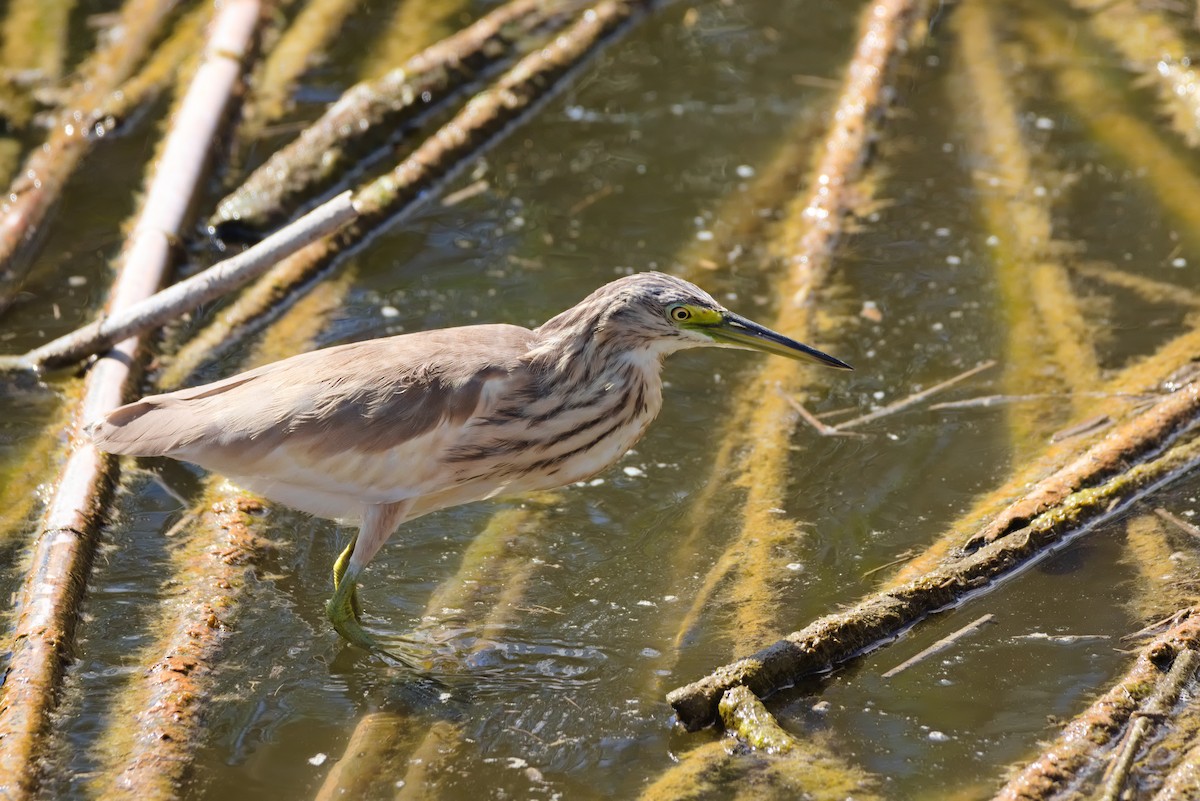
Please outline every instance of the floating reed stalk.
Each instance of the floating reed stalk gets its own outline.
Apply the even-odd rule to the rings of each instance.
[[[220,202],[210,224],[216,227],[230,226],[262,230],[289,216],[297,206],[341,180],[345,171],[395,135],[400,128],[490,67],[512,56],[526,37],[541,29],[552,29],[566,22],[572,4],[559,0],[512,0],[465,29],[417,54],[404,65],[375,80],[360,83],[350,89],[292,143],[277,151],[236,190]]]
[[[1181,237],[1195,245],[1200,244],[1200,205],[1194,201],[1200,194],[1200,181],[1190,163],[1176,154],[1153,127],[1130,110],[1126,96],[1110,87],[1095,70],[1096,56],[1082,47],[1084,43],[1066,31],[1067,23],[1043,4],[1036,4],[1036,12],[1027,8],[1020,18],[1020,33],[1032,46],[1041,64],[1050,69],[1058,97],[1069,106],[1094,139],[1135,170],[1147,187],[1152,202],[1159,204],[1176,221]]]
[[[109,724],[99,746],[112,768],[104,770],[95,789],[98,798],[146,801],[177,799],[190,774],[192,761],[211,701],[211,678],[225,641],[235,629],[237,618],[257,584],[253,572],[271,545],[261,538],[263,506],[258,499],[228,487],[207,494],[192,531],[173,553],[174,568],[169,584],[179,591],[156,605],[166,624],[162,637],[145,651],[150,667],[138,673],[107,718]]]
[[[115,27],[121,34],[104,38],[93,53],[79,68],[79,77],[68,91],[68,95],[45,143],[31,152],[0,204],[0,312],[9,306],[27,271],[31,255],[29,251],[43,220],[59,196],[67,180],[90,148],[90,140],[74,116],[77,111],[89,116],[93,108],[102,106],[109,94],[128,78],[158,35],[163,23],[176,4],[176,0],[126,0]]]
[[[1133,725],[1148,729],[1161,724],[1168,718],[1183,688],[1193,681],[1200,658],[1200,610],[1188,609],[1182,612],[1169,630],[1141,649],[1131,669],[1087,709],[1071,721],[1044,752],[1009,781],[996,797],[996,801],[1045,801],[1093,776],[1111,759],[1124,734]]]
[[[1100,372],[1091,332],[1081,312],[1068,275],[1054,249],[1049,195],[1044,178],[1036,174],[1029,149],[1021,131],[1021,115],[1010,90],[1011,76],[1003,65],[994,33],[997,21],[987,2],[963,2],[952,18],[957,47],[956,91],[951,92],[958,118],[966,127],[970,155],[983,160],[972,171],[984,229],[995,239],[988,251],[994,266],[1006,330],[1005,392],[1016,395],[1044,392],[1057,383],[1071,393],[1085,393],[1097,386]],[[1016,461],[1038,450],[1060,421],[1047,414],[1042,404],[1009,406],[1008,415]],[[1076,394],[1073,405],[1076,411],[1093,403],[1085,394]]]
[[[14,91],[12,76],[22,76],[23,82],[53,87],[61,78],[66,57],[67,33],[71,12],[76,0],[39,0],[35,2],[15,2],[9,4],[0,34],[4,43],[0,49],[0,64],[8,77],[4,81],[8,90],[4,109],[7,123],[13,127],[23,127],[28,123],[33,111],[32,98],[28,92]]]
[[[793,361],[769,359],[738,395],[732,420],[714,457],[711,484],[734,484],[744,491],[739,532],[706,577],[678,631],[676,649],[695,627],[716,590],[730,581],[731,634],[735,651],[752,650],[773,634],[777,608],[769,590],[769,577],[779,566],[779,553],[794,550],[801,531],[796,523],[778,513],[786,504],[790,450],[778,437],[779,430],[790,431],[795,414],[786,397],[803,393],[806,371]],[[842,233],[845,215],[872,196],[857,181],[876,123],[889,97],[885,89],[890,69],[922,4],[916,0],[879,0],[866,7],[860,22],[860,35],[807,194],[796,199],[784,213],[784,224],[773,249],[786,268],[776,290],[781,302],[772,327],[811,341],[818,327],[814,306],[830,272],[832,251]],[[694,519],[706,526],[714,515],[710,505],[695,505]]]
[[[707,677],[668,694],[682,724],[693,730],[713,721],[720,696],[729,687],[744,683],[760,697],[881,645],[927,615],[959,601],[988,584],[1000,580],[1059,543],[1194,466],[1200,456],[1200,440],[1189,427],[1200,409],[1200,386],[1188,384],[1113,431],[1071,463],[1033,487],[1028,493],[976,530],[961,553],[947,558],[925,574],[867,597],[850,610],[825,617],[752,656],[724,666]]]
[[[1200,145],[1200,74],[1191,65],[1193,58],[1192,48],[1186,43],[1160,9],[1138,2],[1113,2],[1109,0],[1071,0],[1072,5],[1087,13],[1088,25],[1095,34],[1120,54],[1127,67],[1141,76],[1156,89],[1164,110],[1174,129],[1193,147]]]
[[[120,405],[139,352],[137,339],[123,341],[95,364],[85,380],[84,400],[75,420],[72,436],[77,445],[59,475],[54,496],[33,546],[32,562],[19,595],[6,682],[0,694],[0,775],[6,779],[9,799],[28,798],[36,791],[38,759],[65,665],[69,659],[80,600],[95,548],[100,515],[115,475],[117,461],[99,452],[83,433],[83,426]],[[256,0],[228,0],[211,34],[207,54],[173,119],[139,213],[118,260],[117,273],[109,301],[109,311],[117,311],[153,293],[168,269],[171,239],[181,234],[188,206],[240,69],[238,59],[245,50],[258,20],[260,6]]]
[[[286,305],[284,301],[317,276],[340,255],[363,242],[371,231],[408,213],[438,185],[511,130],[521,120],[530,115],[568,73],[639,12],[654,6],[656,0],[604,0],[543,48],[525,57],[487,90],[477,95],[449,122],[431,136],[393,170],[355,191],[354,204],[361,218],[341,233],[314,243],[285,260],[246,291],[236,302],[218,314],[217,319],[182,348],[160,379],[166,387],[181,384],[203,359],[221,352]]]

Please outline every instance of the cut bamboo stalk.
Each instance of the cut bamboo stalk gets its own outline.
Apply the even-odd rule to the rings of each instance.
[[[947,558],[925,574],[866,597],[847,612],[827,616],[752,656],[719,668],[707,677],[670,693],[668,697],[684,726],[692,730],[712,722],[720,695],[731,686],[745,683],[761,697],[810,673],[821,671],[883,644],[922,618],[1010,575],[1066,538],[1072,536],[1195,465],[1200,454],[1200,437],[1176,442],[1200,410],[1200,386],[1188,385],[1158,402],[1154,407],[1119,427],[1070,464],[1031,489],[1029,493],[983,525],[968,540],[964,553]]]
[[[1137,2],[1113,2],[1109,0],[1071,0],[1072,5],[1087,13],[1087,22],[1092,31],[1120,55],[1128,68],[1140,75],[1155,88],[1165,112],[1175,130],[1192,147],[1200,146],[1200,75],[1191,65],[1193,56],[1191,48],[1178,33],[1162,11]]]
[[[220,202],[210,224],[218,229],[231,226],[259,231],[290,215],[296,206],[340,181],[342,174],[436,102],[477,77],[488,68],[512,56],[526,37],[538,30],[563,24],[572,5],[561,0],[511,0],[464,30],[416,55],[403,66],[377,79],[353,86],[295,141],[275,153],[236,190]],[[521,82],[513,81],[516,92]]]
[[[1099,771],[1113,755],[1113,750],[1132,721],[1161,719],[1171,710],[1184,687],[1193,680],[1200,661],[1200,614],[1193,608],[1182,613],[1179,620],[1166,632],[1141,649],[1132,667],[1111,688],[1068,724],[1050,746],[1009,781],[996,796],[996,801],[1045,801]]]
[[[97,362],[86,379],[84,400],[74,422],[73,437],[77,445],[59,476],[55,493],[33,546],[32,563],[20,592],[7,675],[0,697],[0,772],[8,798],[27,799],[37,791],[39,758],[63,672],[71,651],[78,608],[96,544],[99,517],[115,474],[116,461],[97,450],[83,435],[83,426],[121,405],[139,352],[136,338],[118,343],[111,353]],[[120,256],[108,309],[116,312],[153,293],[168,268],[172,238],[181,234],[189,204],[240,69],[239,60],[258,22],[259,6],[257,0],[228,0],[211,34],[207,54],[172,122],[141,209]]]
[[[675,637],[676,651],[697,624],[716,590],[730,582],[731,637],[735,651],[743,652],[768,639],[776,627],[775,605],[764,579],[779,562],[776,550],[795,550],[801,528],[777,512],[786,505],[790,449],[778,441],[778,431],[791,431],[787,422],[796,418],[787,398],[804,395],[806,370],[790,360],[767,360],[753,378],[745,382],[734,407],[732,420],[714,456],[711,483],[734,484],[746,492],[737,535],[705,577]],[[861,18],[857,48],[847,70],[831,126],[826,135],[807,193],[796,199],[783,215],[789,223],[777,238],[774,251],[786,267],[777,291],[781,299],[772,327],[812,342],[818,326],[814,310],[831,268],[831,253],[843,231],[843,220],[850,210],[872,196],[857,180],[876,123],[887,101],[886,80],[921,4],[915,0],[878,0],[867,7]],[[695,506],[694,518],[707,526],[711,510]],[[735,570],[745,574],[736,581],[728,581]]]
[[[537,109],[540,100],[547,97],[565,76],[634,18],[655,5],[656,0],[604,0],[539,51],[526,56],[487,90],[477,95],[451,120],[391,171],[356,190],[352,198],[361,218],[340,234],[322,239],[281,262],[257,282],[182,349],[159,378],[165,388],[182,384],[204,359],[219,354],[286,306],[286,299],[297,297],[302,288],[335,262],[336,258],[362,243],[375,228],[402,219],[441,185]]]
[[[126,0],[117,23],[121,36],[105,38],[79,69],[80,77],[71,88],[46,142],[31,152],[0,204],[0,313],[9,306],[27,271],[36,234],[50,209],[57,200],[67,180],[90,148],[90,140],[74,118],[76,112],[87,114],[103,103],[106,97],[128,78],[149,48],[177,0]]]

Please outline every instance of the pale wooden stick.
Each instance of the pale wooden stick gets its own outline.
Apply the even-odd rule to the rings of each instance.
[[[127,337],[153,329],[193,309],[217,299],[264,273],[278,262],[306,246],[340,229],[358,216],[351,199],[352,192],[346,191],[247,250],[151,296],[31,351],[20,358],[22,366],[40,368],[63,366],[101,352]]]

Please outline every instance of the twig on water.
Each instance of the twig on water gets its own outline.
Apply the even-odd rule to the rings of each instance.
[[[865,435],[855,432],[842,431],[838,427],[827,425],[806,409],[800,401],[784,392],[781,387],[776,387],[777,391],[800,417],[820,435],[828,437],[865,437]]]
[[[840,423],[832,428],[836,431],[841,432],[901,412],[919,404],[931,397],[995,366],[997,362],[993,360],[988,360],[953,377],[928,388],[912,394],[867,414]]]
[[[1154,510],[1155,515],[1192,537],[1200,539],[1200,528],[1182,519],[1163,508],[1159,507]]]
[[[982,616],[963,627],[941,639],[915,655],[882,674],[883,678],[890,679],[912,666],[936,654],[949,648],[962,638],[976,631],[985,625],[994,621],[996,615],[988,613]]]

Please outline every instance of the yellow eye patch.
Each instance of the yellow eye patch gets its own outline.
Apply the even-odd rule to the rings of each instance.
[[[723,319],[721,313],[713,309],[687,304],[674,304],[667,309],[667,318],[679,324],[695,325],[702,326],[719,324]]]

